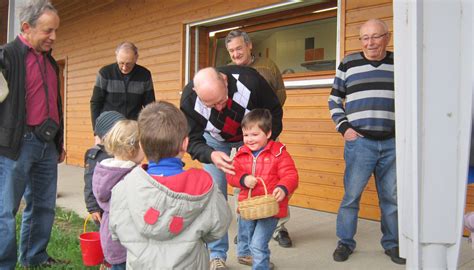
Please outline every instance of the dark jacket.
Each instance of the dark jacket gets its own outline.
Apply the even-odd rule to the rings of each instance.
[[[187,150],[193,159],[197,159],[202,163],[212,163],[211,154],[214,149],[206,144],[206,140],[203,136],[204,132],[208,132],[215,138],[221,141],[230,142],[239,142],[243,140],[240,124],[245,114],[251,110],[257,108],[266,108],[272,113],[272,139],[278,138],[282,130],[282,121],[283,113],[281,105],[277,97],[272,89],[265,79],[254,68],[232,65],[217,68],[219,71],[227,76],[228,84],[228,100],[227,107],[220,112],[216,110],[205,107],[198,99],[196,93],[193,89],[193,82],[191,82],[184,88],[180,102],[180,108],[184,113],[188,121],[189,129],[189,145]]]
[[[0,155],[14,160],[18,159],[20,152],[22,138],[26,130],[26,90],[25,86],[26,74],[26,56],[28,52],[28,47],[17,37],[15,40],[0,47],[0,69],[5,77],[9,87],[9,93],[5,100],[0,105]],[[47,58],[53,66],[57,74],[58,92],[58,104],[57,102],[60,125],[60,128],[54,140],[58,153],[61,153],[63,146],[63,134],[64,130],[60,90],[59,71],[59,67],[49,51]]]
[[[127,76],[129,81],[125,80],[125,76],[121,72],[116,62],[100,69],[98,73],[90,102],[91,114],[93,129],[95,128],[95,121],[100,114],[105,111],[118,111],[128,119],[136,120],[141,109],[148,104],[155,101],[153,83],[150,71],[144,67],[139,65],[135,65],[132,71]]]
[[[97,164],[103,160],[112,157],[105,152],[103,145],[96,145],[86,151],[84,158],[84,197],[87,210],[89,213],[98,212],[102,212],[104,211],[100,208],[92,190],[92,179],[95,168]]]

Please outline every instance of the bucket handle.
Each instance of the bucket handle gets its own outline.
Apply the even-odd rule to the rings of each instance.
[[[93,215],[89,213],[85,219],[83,227],[83,232],[86,233],[87,224],[89,220],[92,216]]]

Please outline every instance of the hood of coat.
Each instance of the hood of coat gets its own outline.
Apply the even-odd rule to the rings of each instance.
[[[110,158],[104,160],[97,164],[94,170],[93,179],[93,192],[99,204],[102,209],[107,211],[108,205],[104,207],[104,203],[108,203],[111,197],[111,192],[112,188],[130,172],[136,165],[134,162],[128,161],[121,161]]]
[[[131,191],[126,193],[126,203],[135,226],[144,237],[164,241],[172,239],[189,230],[195,222],[200,222],[201,215],[209,202],[212,194],[214,191],[212,177],[207,173],[201,170],[191,169],[177,175],[164,177],[164,181],[158,181],[151,176],[141,167],[136,167],[131,173],[127,175],[121,185],[126,185],[122,188]],[[163,184],[169,182],[194,183],[192,185],[207,186],[196,195],[192,195],[185,192],[178,192],[174,191]],[[197,239],[202,236],[196,235]],[[198,229],[195,233],[199,233]]]
[[[283,144],[279,142],[276,142],[272,140],[269,140],[267,144],[261,152],[268,151],[273,155],[275,156],[279,156],[282,152],[283,150],[286,146]],[[238,150],[236,155],[248,154],[252,154],[252,152],[247,146],[243,145]]]

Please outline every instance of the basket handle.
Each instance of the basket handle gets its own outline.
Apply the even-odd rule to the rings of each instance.
[[[264,178],[258,177],[255,178],[260,181],[261,181],[261,182],[263,185],[265,193],[265,196],[269,195],[268,194],[266,185],[263,179]],[[248,198],[251,198],[251,193],[252,189],[253,188],[249,189]]]
[[[86,233],[86,230],[87,224],[89,220],[92,216],[93,215],[89,213],[85,219],[83,227],[83,232]]]

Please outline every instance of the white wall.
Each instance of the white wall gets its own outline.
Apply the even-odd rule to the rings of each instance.
[[[335,17],[334,19],[326,20],[318,22],[313,25],[304,28],[296,29],[288,29],[275,32],[268,38],[256,46],[254,46],[254,52],[258,55],[259,51],[264,57],[265,55],[266,48],[269,48],[269,56],[278,66],[281,71],[285,70],[287,68],[291,68],[295,70],[295,72],[304,72],[309,71],[300,64],[304,63],[305,47],[305,38],[315,37],[315,48],[324,48],[324,60],[336,60],[336,46],[337,36],[336,25],[337,23]]]

